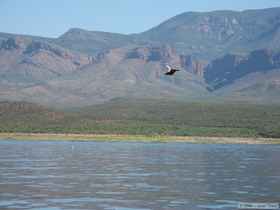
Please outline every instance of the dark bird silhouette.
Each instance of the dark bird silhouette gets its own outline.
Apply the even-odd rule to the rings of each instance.
[[[177,71],[181,71],[180,70],[172,68],[168,65],[166,65],[166,66],[168,70],[165,74],[166,75],[170,76],[174,75]]]

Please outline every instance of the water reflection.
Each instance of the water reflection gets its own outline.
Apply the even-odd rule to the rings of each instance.
[[[86,142],[34,142],[28,141],[22,142],[1,140],[0,145],[0,209],[37,209],[41,210],[74,209],[98,209],[137,210],[160,209],[236,209],[237,201],[266,202],[279,202],[280,198],[280,172],[279,164],[280,152],[280,146],[213,145],[169,144],[137,143],[108,143]]]

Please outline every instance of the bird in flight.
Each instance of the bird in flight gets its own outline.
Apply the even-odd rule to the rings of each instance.
[[[168,65],[166,65],[166,66],[168,70],[165,74],[166,75],[172,76],[173,75],[178,71],[180,71],[180,70],[172,68]]]

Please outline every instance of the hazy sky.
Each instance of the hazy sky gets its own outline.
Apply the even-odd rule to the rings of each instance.
[[[280,5],[280,0],[0,0],[0,32],[4,32],[26,34],[56,37],[62,34],[70,28],[77,27],[89,30],[98,30],[111,32],[128,33],[135,33],[144,31],[154,26],[171,17],[186,11],[206,11],[226,9],[235,10],[242,10],[246,9],[276,7]]]

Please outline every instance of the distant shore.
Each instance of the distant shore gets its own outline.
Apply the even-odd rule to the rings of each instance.
[[[35,140],[42,141],[60,141],[58,140],[67,141],[108,141],[115,142],[113,141],[132,142],[180,142],[202,144],[280,144],[280,139],[264,138],[246,138],[240,137],[242,138],[234,137],[209,137],[187,136],[166,136],[156,135],[152,136],[138,135],[119,135],[111,134],[113,135],[107,134],[66,134],[44,133],[0,133],[0,140],[28,140],[37,141]]]

